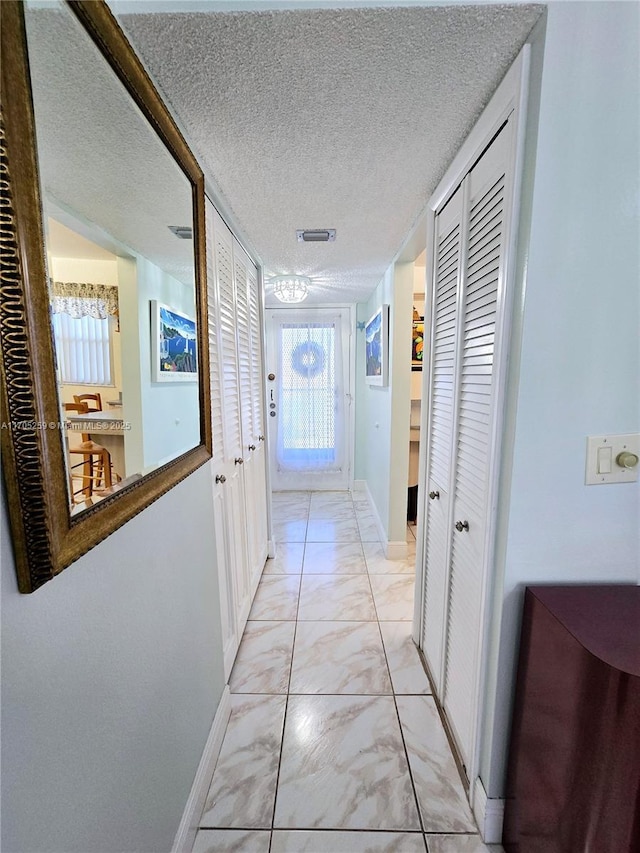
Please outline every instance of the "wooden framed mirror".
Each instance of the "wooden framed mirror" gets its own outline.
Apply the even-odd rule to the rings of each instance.
[[[2,61],[0,338],[2,346],[2,440],[3,462],[20,592],[33,592],[211,458],[211,446],[203,173],[105,2],[53,2],[5,0],[0,5],[2,21]]]

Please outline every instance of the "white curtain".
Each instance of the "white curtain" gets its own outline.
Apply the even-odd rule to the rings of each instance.
[[[53,326],[59,374],[62,382],[77,384],[113,385],[111,362],[110,333],[110,317],[119,322],[118,288],[114,286],[82,282],[62,282],[50,280],[50,292]]]
[[[344,400],[340,317],[324,319],[320,322],[305,321],[304,315],[297,313],[278,323],[278,421],[276,455],[279,471],[340,471],[344,463],[344,449],[340,438],[343,434]]]
[[[60,378],[64,382],[76,384],[109,385],[113,384],[111,368],[109,326],[109,317],[101,319],[86,315],[76,319],[65,313],[54,313],[52,318]]]

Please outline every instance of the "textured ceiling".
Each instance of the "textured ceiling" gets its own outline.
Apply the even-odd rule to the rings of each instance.
[[[466,135],[519,50],[543,8],[538,5],[486,5],[401,8],[396,5],[390,8],[319,9],[286,11],[131,14],[121,16],[121,22],[181,122],[196,153],[232,215],[263,260],[266,274],[301,273],[314,279],[314,302],[366,300],[381,278]],[[331,244],[297,244],[294,233],[297,228],[337,228],[337,240]]]

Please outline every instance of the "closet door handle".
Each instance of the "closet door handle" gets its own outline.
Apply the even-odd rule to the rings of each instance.
[[[240,465],[244,463],[244,459],[240,457],[236,457],[235,460],[234,459],[236,465]]]
[[[249,451],[255,451],[256,447],[254,444],[249,444],[248,447]]]
[[[433,491],[429,492],[429,498],[433,500],[435,499],[439,499],[440,495],[439,491]]]
[[[265,440],[265,436],[263,435],[259,435],[258,438],[259,441],[263,441]]]
[[[469,530],[469,525],[468,521],[465,520],[464,522],[458,520],[455,524],[455,528],[460,532],[466,531],[467,533]]]
[[[224,484],[226,481],[226,476],[223,474],[217,474],[215,480],[216,484]]]

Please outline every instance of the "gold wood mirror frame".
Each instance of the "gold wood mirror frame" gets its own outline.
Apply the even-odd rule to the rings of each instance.
[[[187,177],[192,187],[193,209],[200,429],[200,444],[78,514],[71,516],[62,430],[54,427],[61,420],[51,328],[41,200],[24,12],[19,0],[4,0],[0,5],[2,29],[2,86],[0,250],[0,309],[2,436],[3,462],[19,588],[25,594],[36,590],[207,461],[212,450],[208,348],[205,241],[204,180],[201,169],[129,43],[103,0],[67,3]]]

